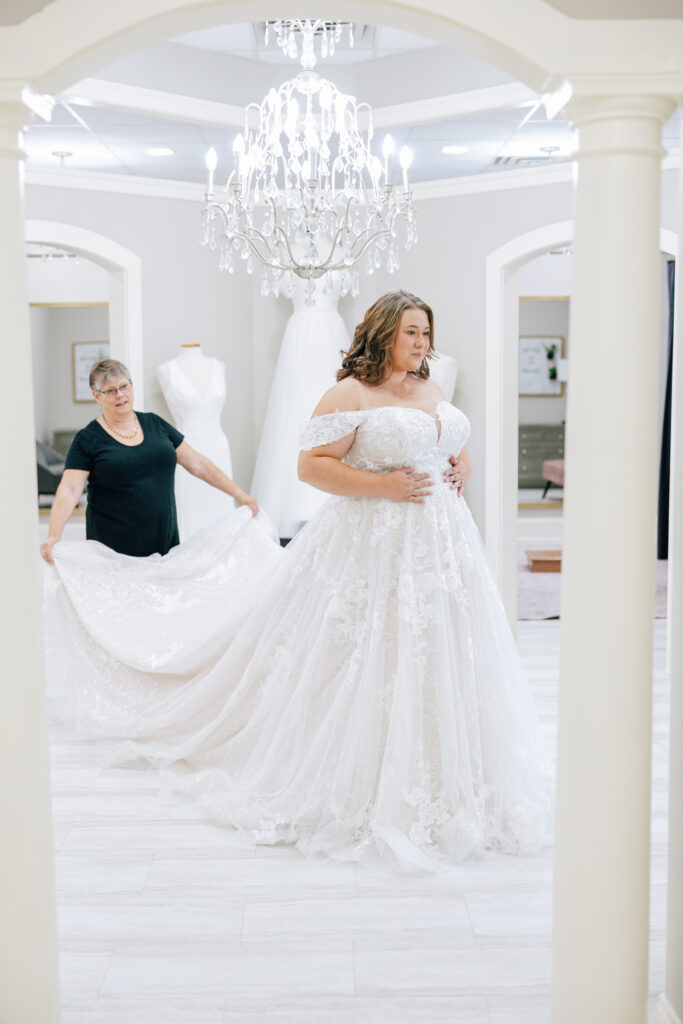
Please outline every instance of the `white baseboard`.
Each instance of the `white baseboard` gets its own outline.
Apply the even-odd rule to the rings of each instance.
[[[655,1024],[683,1024],[681,1018],[672,1007],[666,995],[661,994],[657,1003],[655,1018]]]
[[[531,544],[541,542],[561,547],[562,543],[563,526],[562,519],[557,517],[545,516],[534,517],[530,516],[519,516],[517,523],[517,539],[519,544]]]

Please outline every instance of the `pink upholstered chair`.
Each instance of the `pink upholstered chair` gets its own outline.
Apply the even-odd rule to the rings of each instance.
[[[546,482],[542,498],[545,498],[550,487],[553,483],[562,487],[564,486],[564,459],[554,459],[550,460],[545,460],[542,465],[542,475]]]

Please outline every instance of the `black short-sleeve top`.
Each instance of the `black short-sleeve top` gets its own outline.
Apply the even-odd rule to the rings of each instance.
[[[86,522],[86,538],[100,542],[120,553],[136,556],[145,556],[155,553],[165,554],[179,542],[174,487],[174,479],[177,462],[175,449],[183,442],[183,435],[157,414],[137,412],[137,416],[144,435],[142,443],[136,446],[128,446],[118,442],[95,419],[76,434],[67,455],[65,469],[88,470]]]

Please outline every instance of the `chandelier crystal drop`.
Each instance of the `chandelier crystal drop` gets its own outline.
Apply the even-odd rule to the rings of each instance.
[[[332,292],[336,273],[341,294],[358,294],[358,265],[371,274],[383,266],[392,274],[399,268],[399,243],[409,249],[417,240],[414,207],[408,181],[412,152],[404,146],[400,154],[400,174],[394,183],[395,147],[390,135],[382,143],[382,160],[371,151],[373,135],[371,107],[345,94],[315,72],[314,36],[317,23],[303,22],[301,72],[278,88],[272,88],[261,104],[252,103],[246,108],[244,132],[237,135],[233,145],[234,163],[224,188],[214,197],[215,149],[206,155],[207,183],[199,242],[218,250],[219,268],[230,273],[243,261],[249,274],[259,265],[262,273],[261,294],[292,294],[297,278],[307,280],[306,299],[313,302],[316,279],[323,278],[323,294]]]
[[[299,48],[301,46],[301,56],[313,57],[313,62],[311,66],[315,66],[314,43],[319,40],[321,57],[333,56],[336,47],[341,40],[344,29],[348,31],[349,46],[353,48],[353,23],[345,23],[341,21],[328,21],[324,19],[309,20],[291,19],[266,21],[264,39],[267,46],[272,32],[279,47],[284,55],[297,61],[300,57]]]

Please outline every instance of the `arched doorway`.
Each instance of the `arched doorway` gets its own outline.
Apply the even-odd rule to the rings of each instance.
[[[516,611],[517,440],[518,422],[517,386],[518,370],[518,317],[513,284],[515,275],[521,266],[545,252],[570,244],[574,237],[573,221],[564,221],[544,226],[516,237],[492,252],[486,260],[486,344],[485,481],[485,542],[502,593],[508,615],[514,622]],[[674,231],[660,229],[660,252],[675,259],[678,255],[679,237]]]
[[[128,366],[136,386],[136,400],[139,407],[144,408],[144,391],[142,327],[141,261],[139,256],[106,236],[66,223],[51,221],[27,220],[25,236],[27,242],[40,243],[65,247],[89,259],[108,270],[110,290],[109,306],[111,355]]]

